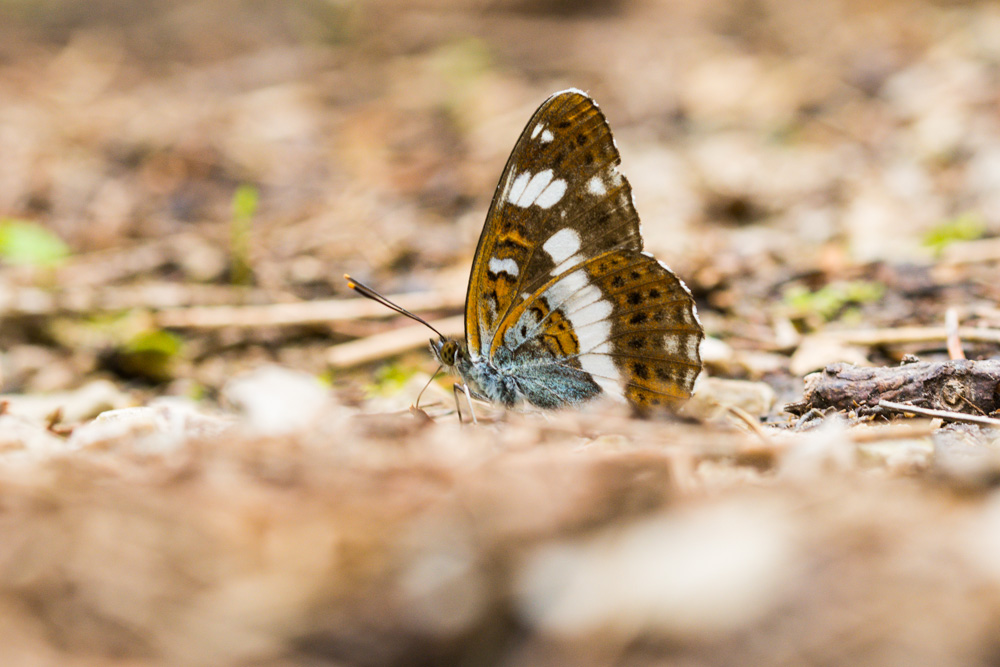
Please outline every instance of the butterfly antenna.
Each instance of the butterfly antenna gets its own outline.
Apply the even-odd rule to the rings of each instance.
[[[422,318],[394,303],[373,289],[357,281],[347,274],[343,276],[348,283],[348,287],[352,289],[361,295],[374,301],[398,313],[421,323],[426,326],[442,338],[445,338],[438,330]]]

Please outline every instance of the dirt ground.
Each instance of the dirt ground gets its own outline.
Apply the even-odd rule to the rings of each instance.
[[[610,1],[188,0],[0,0],[0,665],[163,665],[1000,665],[1000,390],[1000,6],[990,2],[729,0]],[[539,414],[477,405],[478,426],[458,424],[449,377],[436,379],[411,409],[434,369],[424,328],[352,293],[342,275],[354,275],[453,335],[460,334],[469,266],[498,177],[524,124],[547,95],[572,86],[589,92],[611,122],[649,249],[686,280],[705,329],[703,378],[681,415],[643,420],[621,407]]]

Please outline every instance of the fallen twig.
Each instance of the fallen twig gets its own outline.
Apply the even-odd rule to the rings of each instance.
[[[78,254],[68,258],[67,262],[54,270],[57,284],[94,287],[131,278],[137,275],[148,275],[174,260],[179,253],[186,252],[192,245],[208,243],[197,234],[191,233],[181,233],[165,237],[149,239],[136,243]],[[38,272],[35,266],[15,266],[0,267],[0,279],[14,283],[30,283]]]
[[[168,309],[155,314],[155,321],[161,327],[207,329],[228,327],[247,328],[262,326],[284,326],[316,324],[365,318],[386,317],[395,314],[382,305],[365,299],[352,298],[315,301],[239,306],[222,306]],[[460,307],[464,302],[464,293],[451,293],[432,292],[392,296],[392,300],[408,310],[419,311]]]
[[[794,414],[804,414],[813,408],[821,410],[832,407],[844,411],[870,412],[883,400],[899,403],[921,403],[932,409],[951,410],[959,406],[967,406],[987,415],[1000,408],[995,390],[1000,382],[1000,360],[954,360],[942,362],[917,362],[895,367],[864,367],[847,364],[831,364],[822,371],[806,376],[803,401],[786,406],[786,410]]]
[[[774,447],[774,441],[760,424],[759,420],[740,407],[735,405],[729,405],[726,409],[732,415],[747,426],[750,431],[762,441],[765,446]]]
[[[880,400],[877,406],[890,410],[941,419],[946,421],[981,424],[1000,427],[1000,419],[947,410],[924,408],[892,401]]]
[[[172,282],[152,282],[131,285],[98,287],[76,286],[57,291],[34,287],[0,288],[0,317],[7,318],[120,311],[137,309],[154,311],[153,318],[156,326],[186,329],[249,328],[261,326],[291,326],[392,316],[392,312],[381,306],[363,299],[333,299],[317,301],[296,301],[273,303],[277,295],[271,292],[217,285],[195,285]],[[459,308],[464,302],[464,294],[457,291],[410,294],[392,297],[412,311]],[[247,305],[228,305],[238,301],[251,302]]]
[[[839,332],[824,332],[822,336],[829,336],[845,343],[870,346],[875,345],[887,345],[942,341],[946,341],[948,337],[948,327],[899,327],[895,328],[845,331]],[[967,327],[957,329],[957,333],[963,340],[973,342],[989,342],[1000,343],[1000,329],[991,329]]]
[[[959,333],[959,320],[957,310],[950,306],[946,311],[945,316],[945,326],[947,333],[947,347],[950,359],[965,359],[966,357],[962,348],[961,337]]]
[[[30,317],[129,310],[134,309],[155,310],[185,307],[195,304],[199,305],[232,303],[236,301],[273,301],[276,297],[275,293],[261,290],[250,290],[218,285],[195,285],[163,281],[128,285],[95,287],[87,286],[75,286],[55,291],[34,287],[8,288],[0,284],[0,317],[8,319],[15,317]]]
[[[933,434],[937,429],[937,423],[932,421],[922,421],[915,423],[899,423],[875,425],[860,425],[854,426],[848,430],[846,435],[850,441],[856,444],[862,444],[877,443],[895,440],[907,440],[927,437]]]

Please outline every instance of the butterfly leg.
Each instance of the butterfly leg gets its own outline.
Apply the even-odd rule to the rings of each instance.
[[[456,404],[456,410],[459,416],[460,424],[462,423],[462,417],[460,408],[459,395],[460,391],[465,394],[472,418],[472,423],[477,425],[478,424],[472,403],[472,394],[467,384],[461,384],[455,383],[453,386],[453,392]]]

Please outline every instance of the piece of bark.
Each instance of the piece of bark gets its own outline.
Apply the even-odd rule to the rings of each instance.
[[[863,413],[875,411],[880,400],[911,404],[927,408],[987,415],[1000,408],[1000,360],[973,361],[964,359],[941,362],[915,362],[896,367],[861,367],[848,364],[831,364],[822,371],[806,375],[804,396],[801,401],[787,405],[784,409],[793,414],[802,415],[814,408],[822,410],[828,408]]]

